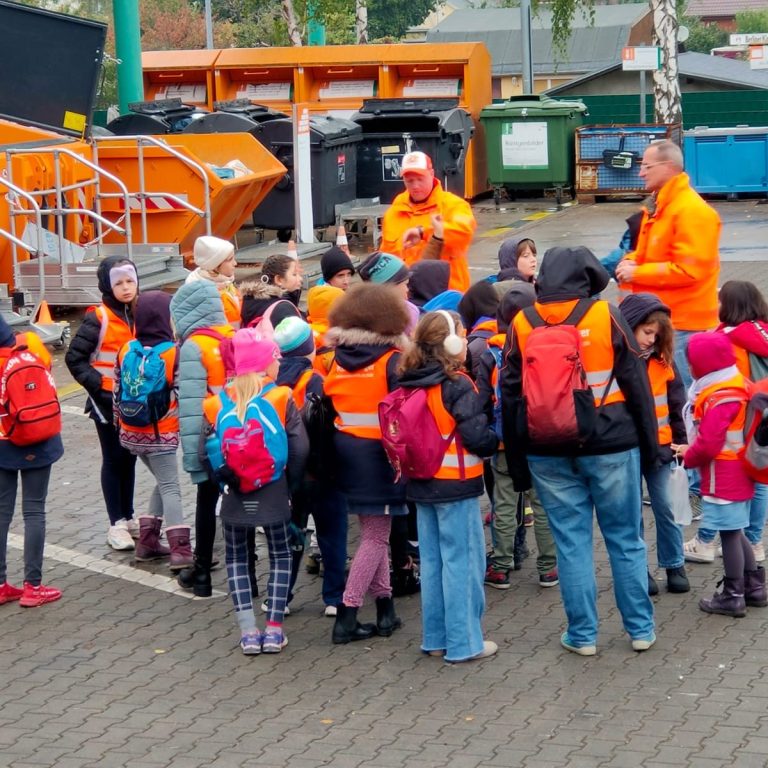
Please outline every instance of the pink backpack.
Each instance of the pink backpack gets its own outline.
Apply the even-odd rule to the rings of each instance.
[[[388,459],[395,473],[395,483],[403,477],[410,479],[431,479],[438,472],[450,442],[455,436],[458,442],[459,438],[455,428],[445,440],[442,436],[435,419],[427,404],[427,390],[423,388],[400,388],[387,395],[379,405],[379,419],[382,435],[382,443]],[[463,453],[458,451],[461,477],[464,478]]]

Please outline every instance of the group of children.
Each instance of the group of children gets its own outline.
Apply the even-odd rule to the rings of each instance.
[[[332,642],[341,644],[391,634],[401,626],[392,596],[422,590],[423,653],[455,663],[493,655],[497,645],[483,637],[484,584],[505,590],[528,551],[524,539],[531,505],[540,586],[558,584],[557,557],[545,512],[534,493],[516,494],[506,463],[501,426],[499,377],[509,328],[516,313],[535,303],[536,245],[530,238],[512,238],[501,245],[499,275],[476,284],[464,295],[447,289],[446,262],[426,258],[410,272],[397,256],[376,251],[358,268],[362,284],[352,283],[356,270],[347,252],[333,247],[322,258],[323,281],[308,292],[306,316],[299,307],[302,282],[299,262],[286,255],[269,256],[257,280],[234,285],[235,248],[217,237],[200,237],[194,248],[196,268],[173,296],[157,291],[140,292],[136,268],[127,258],[106,257],[97,270],[103,303],[89,310],[66,355],[66,365],[87,393],[86,411],[94,422],[102,452],[101,485],[109,521],[107,544],[117,550],[135,550],[136,561],[167,558],[181,585],[201,597],[210,596],[217,513],[224,535],[228,584],[244,654],[277,653],[288,643],[284,627],[310,515],[322,559],[324,613],[334,619]],[[651,294],[631,294],[619,306],[647,368],[656,411],[661,461],[643,474],[656,524],[657,556],[670,592],[688,592],[682,529],[674,520],[668,480],[677,461],[700,470],[704,516],[699,546],[706,546],[705,530],[720,531],[726,577],[723,591],[700,603],[702,610],[742,617],[747,605],[767,605],[762,543],[768,493],[748,477],[739,459],[738,434],[743,424],[748,380],[762,375],[758,365],[768,351],[768,307],[753,284],[733,281],[722,287],[719,329],[692,337],[688,353],[694,384],[686,394],[673,362],[673,334],[669,309]],[[60,598],[58,590],[41,586],[45,488],[52,463],[62,454],[60,437],[20,460],[8,440],[0,439],[0,603],[20,599],[25,606]],[[447,446],[442,462],[432,478],[398,478],[384,449],[377,405],[398,388],[425,391],[427,405]],[[19,469],[23,475],[25,534],[32,543],[25,555],[25,589],[16,589],[5,580],[5,551]],[[270,565],[263,633],[256,620],[255,529],[266,534]],[[181,445],[184,469],[196,487],[194,555],[183,513],[176,455]],[[135,518],[133,495],[137,455],[157,481],[146,512]],[[135,393],[138,367],[145,373],[156,359],[165,399],[143,400]],[[479,499],[487,491],[492,499],[491,552],[486,554]],[[347,574],[347,514],[358,517],[359,542]],[[376,605],[376,622],[361,623],[359,613],[369,593]],[[142,420],[141,407],[151,402],[162,411]],[[14,345],[14,339],[0,327],[0,348]],[[659,589],[649,569],[649,594]]]

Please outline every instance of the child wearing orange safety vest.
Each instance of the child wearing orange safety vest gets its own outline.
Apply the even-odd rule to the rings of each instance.
[[[140,530],[134,559],[141,562],[170,556],[170,571],[178,571],[193,564],[190,542],[190,527],[184,524],[183,510],[176,455],[179,443],[179,424],[177,391],[178,349],[175,343],[170,314],[171,294],[156,290],[143,293],[136,302],[135,315],[136,341],[121,348],[115,368],[114,412],[120,435],[120,443],[139,458],[156,480],[156,485],[150,496],[148,513],[139,517]],[[155,349],[164,366],[165,379],[169,401],[168,410],[154,423],[147,425],[128,424],[121,416],[120,409],[121,396],[126,383],[121,380],[121,369],[127,354],[135,355],[134,345],[142,345],[146,351]],[[163,521],[170,550],[160,542],[160,532]]]
[[[65,362],[74,379],[85,389],[88,396],[85,410],[94,421],[102,452],[101,487],[110,523],[107,536],[107,544],[115,550],[132,550],[139,535],[139,524],[134,518],[133,506],[136,457],[121,445],[118,432],[113,419],[113,398],[115,362],[120,348],[134,338],[133,306],[138,292],[138,278],[135,265],[125,257],[112,256],[102,259],[97,270],[98,286],[102,293],[102,303],[87,310],[82,324],[70,344],[65,357]]]
[[[410,479],[407,483],[407,498],[417,505],[420,555],[423,638],[421,647],[426,654],[443,657],[447,662],[462,662],[494,655],[497,645],[483,638],[481,621],[485,606],[483,579],[485,568],[485,544],[478,497],[483,493],[483,459],[496,453],[498,439],[485,414],[477,389],[463,369],[467,349],[466,334],[457,313],[440,310],[425,314],[416,326],[412,345],[403,355],[400,366],[400,385],[404,388],[424,388],[427,392],[427,404],[444,439],[452,435],[439,470],[432,479]]]
[[[658,565],[666,570],[668,591],[672,593],[687,593],[690,588],[684,565],[683,533],[681,526],[675,523],[669,490],[670,476],[675,459],[671,444],[687,442],[682,412],[686,397],[682,380],[673,362],[674,338],[670,309],[651,293],[638,293],[627,295],[618,307],[635,335],[641,357],[645,359],[654,402],[658,428],[659,466],[642,468],[655,521]],[[658,594],[658,587],[649,569],[649,595]]]
[[[220,394],[207,397],[203,404],[204,418],[202,432],[203,438],[221,440],[223,435],[216,435],[220,413],[225,403],[236,409],[238,422],[246,426],[246,416],[253,402],[267,401],[271,408],[262,407],[261,413],[276,414],[284,431],[283,439],[287,441],[287,462],[279,467],[272,465],[279,475],[254,490],[244,491],[229,483],[223,492],[220,514],[225,543],[228,585],[241,635],[240,645],[243,654],[278,653],[289,643],[282,627],[288,595],[291,570],[290,496],[292,488],[301,481],[308,450],[306,432],[289,387],[273,385],[278,372],[279,349],[274,341],[263,338],[252,329],[241,329],[233,336],[232,343],[235,375]],[[270,570],[268,585],[268,613],[265,632],[258,629],[252,602],[252,590],[249,572],[248,535],[257,525],[264,528],[269,552]]]
[[[689,444],[673,444],[671,448],[684,458],[685,467],[700,469],[703,514],[702,525],[720,532],[723,554],[724,577],[722,591],[698,602],[701,611],[739,618],[745,616],[747,605],[762,607],[768,605],[765,583],[765,570],[757,565],[753,550],[743,531],[749,525],[749,512],[754,486],[743,465],[740,455],[744,448],[744,427],[749,383],[738,369],[731,342],[725,334],[708,332],[695,334],[690,338],[687,350],[688,361],[694,377],[683,412]]]
[[[555,545],[544,510],[533,488],[522,494],[516,492],[507,465],[503,443],[500,443],[498,453],[490,460],[493,473],[494,510],[491,522],[492,549],[485,574],[485,584],[493,588],[503,590],[511,587],[510,570],[521,570],[523,561],[527,554],[524,513],[527,500],[533,515],[533,527],[538,553],[536,560],[539,587],[548,588],[559,584]],[[488,348],[478,360],[477,385],[486,414],[501,441],[501,395],[499,383],[500,371],[503,364],[502,353],[509,327],[517,312],[535,303],[535,290],[532,284],[515,280],[501,299],[496,316],[499,333],[488,338]]]
[[[213,282],[219,292],[227,321],[236,329],[240,327],[241,319],[241,297],[234,280],[235,272],[237,265],[234,246],[229,241],[213,236],[201,236],[196,239],[193,250],[193,256],[196,269],[189,273],[186,279],[187,283],[203,280],[208,280]]]

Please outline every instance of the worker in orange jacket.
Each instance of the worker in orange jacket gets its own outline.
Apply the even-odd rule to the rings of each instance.
[[[452,193],[445,191],[435,177],[431,157],[419,151],[406,154],[403,159],[401,174],[406,190],[397,196],[383,217],[381,251],[399,256],[409,266],[428,256],[425,251],[430,244],[429,253],[438,253],[435,245],[442,245],[436,258],[446,261],[450,264],[449,288],[463,292],[469,288],[470,282],[467,260],[467,253],[477,226],[469,204],[463,199]],[[442,237],[435,232],[442,225],[443,230]]]
[[[670,141],[652,143],[644,153],[639,172],[647,190],[652,193],[652,204],[644,212],[636,249],[628,253],[616,268],[617,280],[625,291],[654,293],[671,311],[672,324],[675,330],[675,363],[687,389],[692,382],[686,356],[688,338],[695,332],[713,329],[718,325],[718,306],[717,291],[720,268],[718,243],[721,227],[720,215],[692,189],[688,175],[683,172],[683,156],[679,146]]]

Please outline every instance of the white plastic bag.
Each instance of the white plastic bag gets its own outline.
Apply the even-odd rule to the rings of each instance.
[[[689,496],[689,483],[687,471],[682,465],[679,458],[677,458],[670,473],[669,482],[669,493],[672,510],[675,523],[684,526],[690,525],[692,521],[692,513]]]

